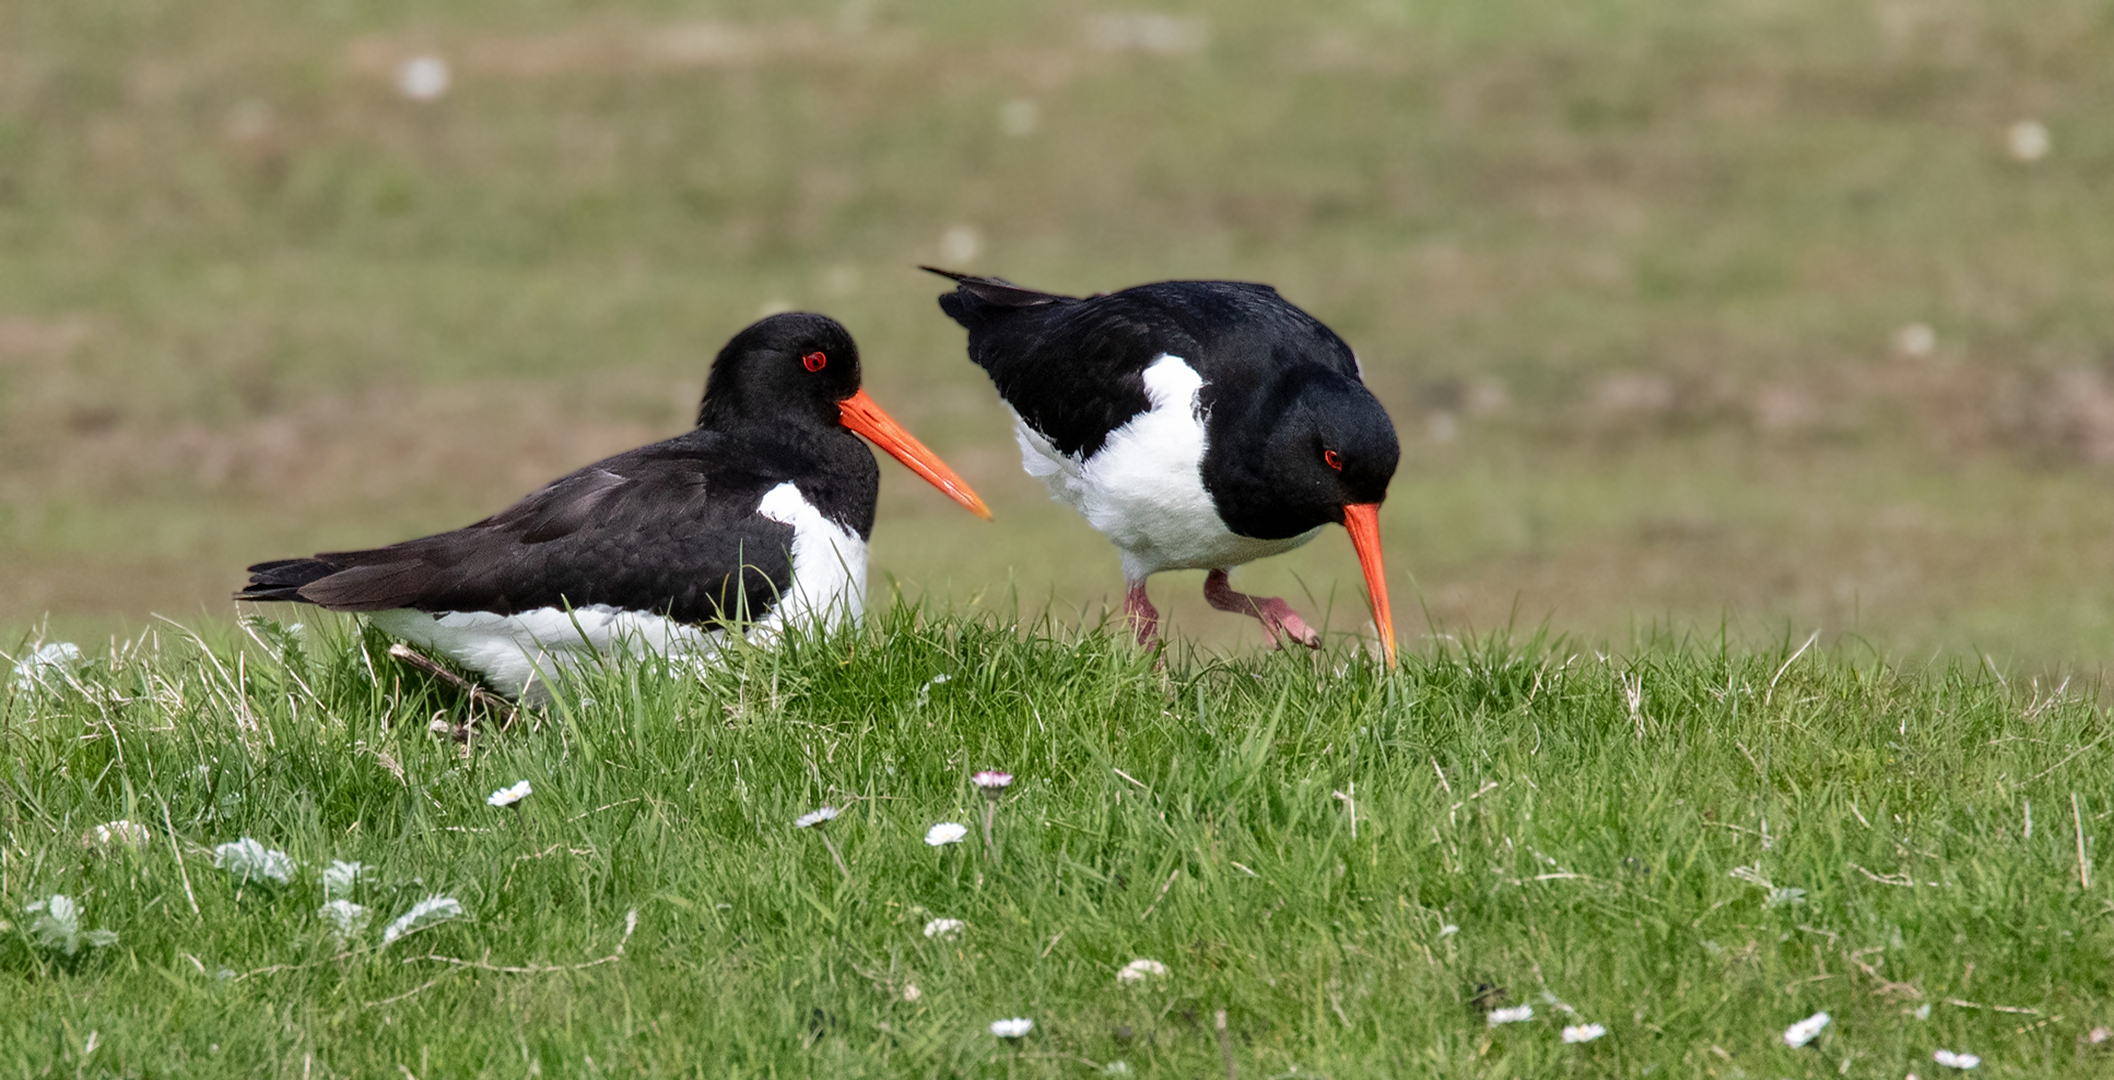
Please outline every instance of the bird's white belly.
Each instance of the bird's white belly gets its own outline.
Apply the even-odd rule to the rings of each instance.
[[[656,654],[678,658],[712,655],[721,635],[660,616],[598,604],[568,609],[546,607],[502,615],[488,612],[428,613],[408,608],[373,613],[370,620],[375,627],[481,674],[490,686],[506,696],[538,703],[548,700],[550,683],[603,656],[624,652],[634,656]]]
[[[1314,538],[1319,529],[1276,541],[1238,536],[1225,525],[1202,482],[1201,465],[1208,438],[1197,400],[1203,379],[1180,357],[1163,354],[1143,374],[1151,407],[1111,433],[1101,450],[1084,460],[1063,454],[1014,414],[1025,471],[1046,481],[1056,499],[1077,509],[1121,550],[1125,576],[1134,581],[1161,570],[1226,568],[1290,550]]]
[[[370,618],[375,627],[479,672],[493,688],[510,697],[546,702],[552,681],[602,657],[620,653],[706,660],[717,654],[726,633],[679,622],[657,614],[594,604],[570,609],[542,608],[505,615],[486,612],[427,613],[407,608],[378,612]],[[854,623],[862,616],[868,555],[866,542],[824,517],[803,498],[792,483],[782,484],[768,492],[758,508],[762,516],[793,526],[791,585],[764,617],[749,628],[749,639],[768,642],[789,626],[822,630]]]

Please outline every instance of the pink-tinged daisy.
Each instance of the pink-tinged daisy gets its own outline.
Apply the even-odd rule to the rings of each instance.
[[[121,819],[92,827],[83,833],[81,839],[83,846],[91,849],[108,848],[119,846],[135,849],[145,846],[151,838],[146,826],[129,820]]]
[[[822,806],[797,818],[794,823],[795,829],[804,829],[815,828],[835,864],[845,879],[849,882],[851,876],[848,866],[826,831],[818,828],[839,816],[840,810],[833,806]]]
[[[993,833],[996,810],[1004,789],[1012,783],[1014,777],[1010,773],[994,770],[983,770],[972,775],[972,781],[982,792],[986,798],[986,810],[983,835],[987,856],[995,861],[996,855]]]

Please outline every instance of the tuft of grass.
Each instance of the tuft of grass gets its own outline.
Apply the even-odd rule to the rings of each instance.
[[[859,631],[737,651],[692,678],[647,661],[597,671],[513,728],[457,745],[428,734],[432,719],[467,720],[466,704],[348,622],[155,632],[0,699],[6,841],[0,868],[0,1071],[134,1075],[1084,1075],[1123,1062],[1132,1075],[1901,1075],[1942,1048],[1978,1054],[1990,1076],[2093,1076],[2110,1065],[2083,1037],[2113,1019],[2109,874],[2090,865],[2114,813],[2109,718],[2086,694],[2011,686],[1989,667],[1896,668],[1856,653],[1644,640],[1627,657],[1582,652],[1548,636],[1431,647],[1390,673],[1358,651],[1227,660],[1175,653],[1160,667],[1116,636],[938,613],[905,603]],[[30,933],[26,907],[57,892],[116,943],[65,955]],[[994,843],[925,844],[934,822],[983,822],[982,767],[1016,775],[995,809]],[[300,863],[286,884],[215,868],[213,848],[247,837]],[[437,896],[462,908],[384,944],[385,927]],[[1784,1027],[1822,1010],[1834,1021],[1804,1050],[1783,1045]],[[139,846],[82,835],[117,819],[149,826]],[[328,898],[370,911],[364,928],[318,912]],[[821,837],[793,821],[824,804],[841,810]],[[1605,1038],[1566,1046],[1560,1028],[1604,1024]],[[506,808],[486,796],[525,779],[534,793]],[[990,1023],[1032,1018],[1024,1039],[994,1038]],[[1485,1013],[1524,1004],[1533,1019],[1494,1027]],[[332,861],[363,862],[366,874],[323,883]],[[963,921],[959,937],[923,933],[940,918]]]

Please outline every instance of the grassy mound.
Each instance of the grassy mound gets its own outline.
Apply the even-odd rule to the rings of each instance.
[[[1936,1049],[1980,1055],[1987,1075],[2092,1076],[2114,1066],[2089,1033],[2113,1019],[2109,877],[2088,865],[2114,804],[2107,717],[2088,698],[2016,688],[1987,670],[1905,671],[1843,654],[1657,642],[1626,658],[1571,654],[1560,642],[1482,643],[1410,657],[1391,675],[1362,655],[1280,655],[1249,663],[1171,656],[1163,670],[1113,636],[1074,638],[899,609],[862,633],[743,652],[695,680],[623,664],[465,749],[428,731],[468,706],[348,627],[251,626],[213,641],[164,634],[25,679],[4,700],[6,850],[0,864],[0,1068],[19,1075],[760,1075],[1566,1075],[1930,1076]],[[1785,1028],[1820,1010],[1833,1020],[1806,1048],[1785,1046]],[[1018,777],[994,804],[969,779],[987,767]],[[928,846],[929,826],[963,823],[961,842]],[[510,807],[486,798],[525,779],[533,793]],[[1032,1019],[1025,1038],[994,1037],[992,1021]],[[1589,1023],[1606,1034],[1570,1045],[1558,1031]],[[794,822],[822,805],[842,813],[814,829]],[[1523,1006],[1532,1018],[1495,1025],[1491,1011]]]

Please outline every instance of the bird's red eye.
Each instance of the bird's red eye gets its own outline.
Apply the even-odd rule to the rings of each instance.
[[[814,372],[820,371],[826,366],[828,359],[825,353],[818,351],[807,354],[802,358],[802,362],[807,371]]]
[[[1325,450],[1323,455],[1325,464],[1332,469],[1340,472],[1343,466],[1342,461],[1338,453],[1332,449]]]

